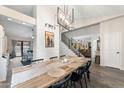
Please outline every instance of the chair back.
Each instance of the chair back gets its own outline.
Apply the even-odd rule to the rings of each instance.
[[[82,75],[85,73],[85,66],[82,66],[80,67],[76,70],[77,74]]]
[[[50,86],[50,88],[67,88],[68,87],[71,75],[71,74],[67,76],[67,77],[60,81]]]
[[[89,71],[89,69],[91,65],[91,61],[88,61],[88,62],[85,67],[85,70],[88,71]]]

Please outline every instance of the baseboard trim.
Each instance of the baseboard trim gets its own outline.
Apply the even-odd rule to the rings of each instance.
[[[124,71],[124,68],[122,68],[121,65],[119,69]]]

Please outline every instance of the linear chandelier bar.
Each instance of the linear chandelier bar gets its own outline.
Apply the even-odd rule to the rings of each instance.
[[[64,6],[64,9],[62,9],[59,7],[57,7],[57,23],[62,27],[68,30],[71,30],[72,27],[71,26],[72,23],[74,23],[74,9],[73,8],[69,10],[68,6]]]

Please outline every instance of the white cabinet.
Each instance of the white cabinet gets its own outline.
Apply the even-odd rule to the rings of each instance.
[[[4,33],[3,28],[0,24],[0,58],[2,58],[3,47],[3,43]]]
[[[2,58],[3,50],[4,41],[3,43],[4,37],[4,33],[3,28],[0,24],[0,82],[3,81],[7,80],[6,79],[7,71],[8,59]]]
[[[7,73],[8,62],[8,59],[2,58],[0,60],[0,82],[3,81],[7,80],[6,79]]]

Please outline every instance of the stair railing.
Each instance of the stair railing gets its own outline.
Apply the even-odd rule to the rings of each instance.
[[[76,47],[73,46],[73,44],[79,43],[77,41],[71,38],[70,40],[68,37],[64,34],[66,33],[62,33],[61,35],[61,39],[63,43],[67,45],[69,49],[70,49],[78,56],[82,56],[82,54],[78,51]]]

